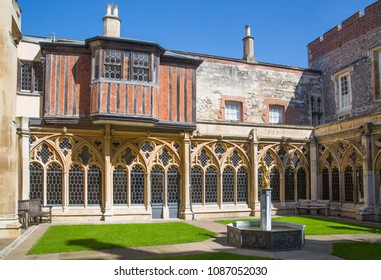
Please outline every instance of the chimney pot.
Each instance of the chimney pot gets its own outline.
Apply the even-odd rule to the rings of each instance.
[[[251,34],[249,33],[251,33],[250,29],[250,25],[247,25],[245,26],[246,30],[246,36],[251,36]]]
[[[112,4],[111,6],[111,4],[107,4],[106,7],[106,15],[111,15]]]
[[[246,35],[243,39],[243,59],[250,63],[255,63],[257,62],[254,54],[254,38],[251,34],[250,29],[250,25],[247,25],[245,26],[246,30]]]
[[[118,17],[118,5],[114,5],[113,8],[113,16]]]

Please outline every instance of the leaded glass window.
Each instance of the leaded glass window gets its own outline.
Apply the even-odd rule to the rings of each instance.
[[[39,62],[25,61],[21,61],[20,66],[20,90],[24,91],[33,92],[41,92],[43,88],[43,68],[41,63]]]
[[[205,202],[208,203],[216,203],[217,201],[217,172],[215,168],[214,167],[210,167],[206,170],[205,177]]]
[[[363,170],[362,166],[358,166],[356,170],[356,180],[357,188],[358,198],[358,202],[364,202],[364,195],[363,178]]]
[[[31,163],[29,168],[30,174],[30,191],[29,195],[30,199],[40,198],[42,201],[43,197],[43,169],[41,165],[37,163]]]
[[[191,172],[191,182],[192,198],[192,202],[195,203],[202,203],[202,172],[200,168],[196,167],[192,167]]]
[[[328,200],[329,198],[329,173],[328,168],[324,168],[322,172],[322,196],[324,200]]]
[[[339,171],[336,167],[332,169],[332,201],[339,202],[340,202],[340,186]]]
[[[62,189],[63,185],[62,178],[62,170],[61,168],[58,164],[54,163],[48,166],[47,171],[47,187],[46,185],[47,191],[47,204],[50,205],[62,205]]]
[[[237,175],[237,203],[244,202],[248,201],[247,200],[247,195],[248,181],[248,177],[247,170],[244,168],[242,167],[238,170]]]
[[[297,172],[297,199],[306,199],[307,197],[307,184],[306,180],[307,180],[306,176],[306,172],[304,168],[300,168]]]
[[[145,184],[145,175],[142,167],[138,165],[136,165],[132,168],[130,177],[131,179],[130,188],[131,186],[131,204],[137,205],[144,204]]]
[[[117,50],[105,50],[104,55],[104,77],[109,79],[120,80],[121,78],[121,51]]]
[[[351,166],[347,166],[345,169],[344,176],[344,188],[345,194],[344,196],[345,202],[354,202],[354,196],[353,191],[354,193],[353,176],[353,170]]]
[[[167,183],[168,195],[167,202],[170,203],[177,203],[179,199],[180,177],[178,170],[175,166],[173,166],[168,169],[167,176]]]
[[[98,166],[94,165],[89,168],[87,176],[87,204],[90,205],[102,205],[102,172],[101,170]]]
[[[270,186],[272,189],[272,201],[275,202],[279,202],[280,200],[280,174],[277,168],[272,168],[270,174]]]
[[[127,171],[124,167],[120,166],[118,166],[114,169],[113,174],[113,204],[116,205],[127,205]]]
[[[261,198],[261,189],[263,177],[263,170],[261,166],[259,169],[258,167],[258,198],[259,202]]]
[[[202,150],[198,157],[198,159],[202,166],[205,167],[210,160],[210,158],[205,151],[206,150]]]
[[[75,164],[70,167],[69,174],[69,205],[84,205],[84,172],[82,168],[79,165]]]
[[[150,56],[146,53],[142,53],[134,52],[132,55],[132,80],[142,82],[148,82],[149,80],[149,68],[150,62],[149,60]]]
[[[53,155],[53,154],[50,150],[46,144],[43,144],[41,149],[37,154],[40,158],[43,163],[45,164],[50,160]]]
[[[223,193],[223,202],[226,203],[234,202],[234,172],[231,167],[226,167],[223,172],[223,181],[222,185]]]
[[[163,201],[164,180],[164,172],[160,167],[156,166],[151,170],[151,202],[154,203],[162,203]]]
[[[294,195],[294,187],[295,183],[294,174],[294,170],[290,167],[288,167],[285,172],[285,201],[291,201],[295,200]]]

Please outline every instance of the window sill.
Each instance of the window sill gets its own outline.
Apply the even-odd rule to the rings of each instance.
[[[39,96],[39,98],[42,94],[42,92],[37,92],[21,91],[17,91],[17,95],[30,96]]]
[[[153,82],[143,82],[127,80],[117,80],[101,78],[99,79],[93,79],[91,82],[91,84],[104,83],[123,84],[134,85],[145,86],[149,86],[158,87],[158,84]]]

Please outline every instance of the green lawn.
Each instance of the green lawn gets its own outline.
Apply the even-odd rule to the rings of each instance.
[[[35,245],[31,248],[28,254],[40,254],[77,251],[95,250],[141,246],[172,244],[204,241],[215,236],[217,234],[188,224],[183,222],[174,222],[172,223],[158,223],[136,224],[115,224],[93,225],[63,225],[51,226]]]
[[[307,216],[288,216],[286,217],[272,218],[273,221],[285,222],[289,222],[306,225],[305,235],[320,235],[343,234],[351,234],[370,233],[374,233],[381,234],[381,227],[369,226],[360,225],[355,223],[340,221],[329,219],[317,217]],[[238,219],[234,220],[222,220],[217,222],[225,224],[231,223],[235,221],[249,221],[255,219]]]
[[[332,254],[341,258],[349,260],[381,260],[381,243],[356,242],[351,242],[349,243],[337,243],[333,244]]]
[[[168,256],[157,258],[153,259],[155,260],[273,260],[275,259],[263,257],[253,256],[240,255],[236,254],[220,252],[215,252],[217,253],[208,253],[196,254],[188,255]]]

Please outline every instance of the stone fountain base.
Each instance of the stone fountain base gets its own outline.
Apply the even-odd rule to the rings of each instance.
[[[245,248],[249,248],[278,251],[279,250],[295,250],[300,249],[304,246],[305,238],[305,225],[301,225],[284,222],[272,222],[272,229],[268,231],[260,229],[260,221],[251,221],[247,222],[234,222],[227,225],[227,236],[228,244],[236,247]]]

